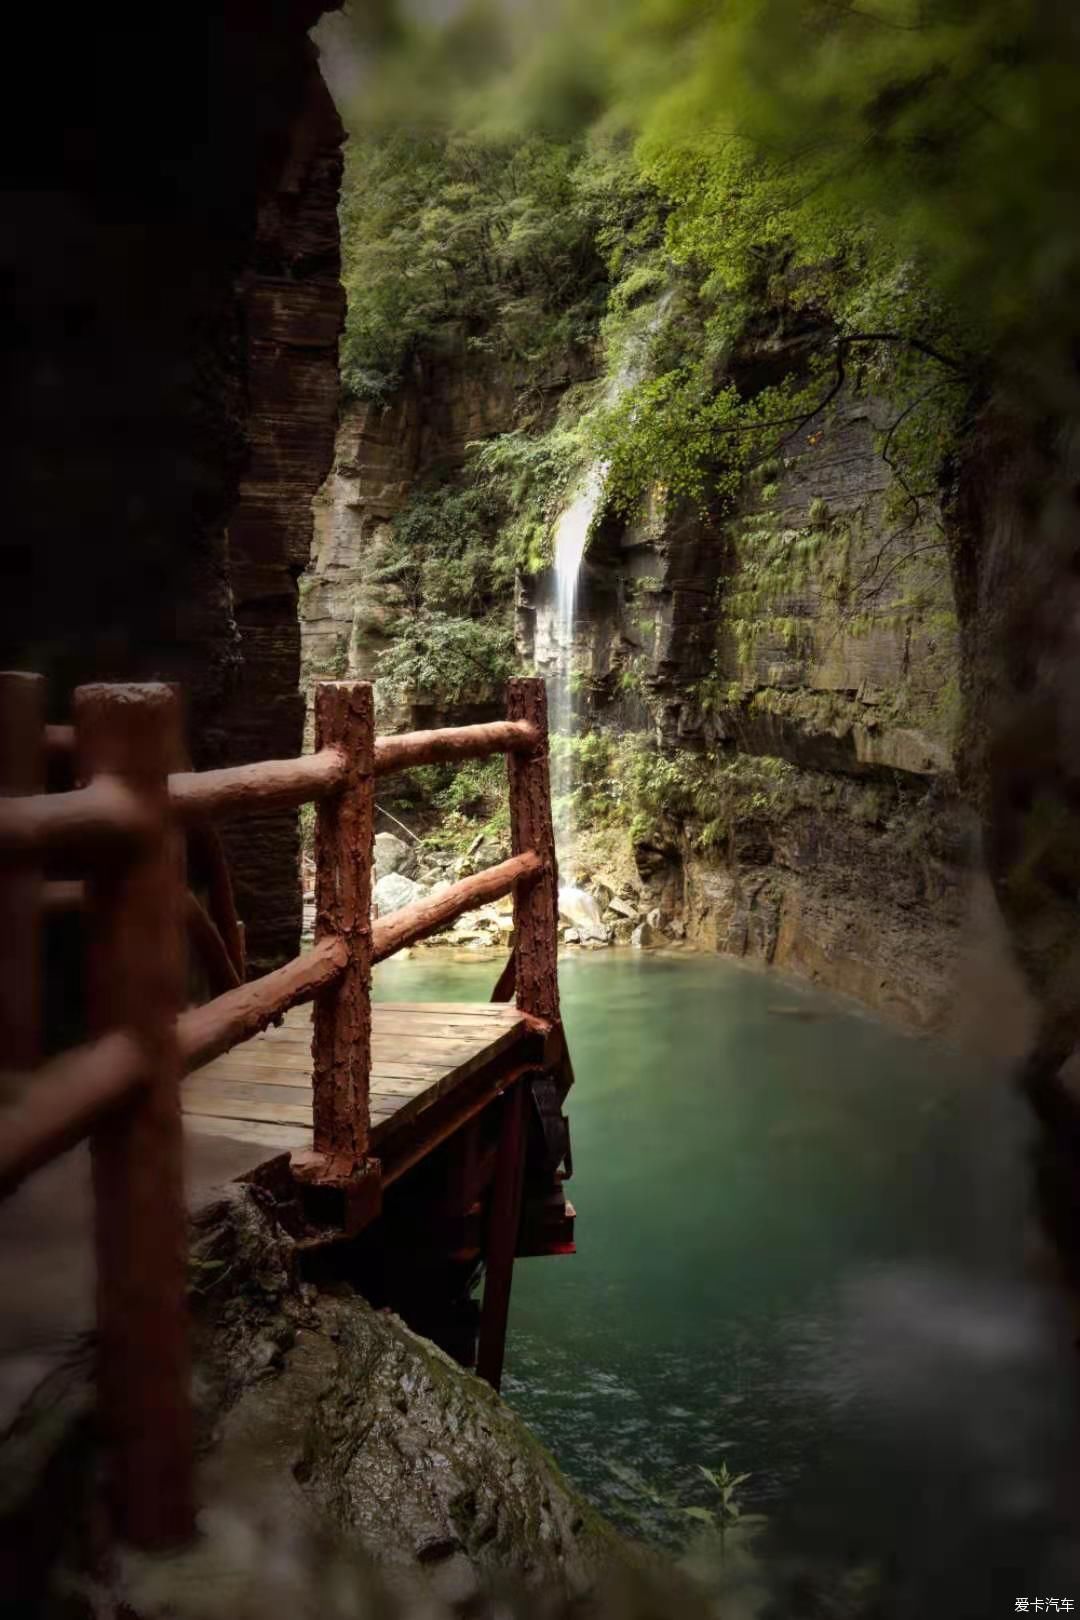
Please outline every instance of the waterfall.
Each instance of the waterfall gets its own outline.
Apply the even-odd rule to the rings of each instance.
[[[573,641],[580,572],[590,528],[602,498],[606,465],[598,462],[591,467],[577,493],[560,515],[554,533],[555,612],[553,630],[557,665],[552,694],[552,729],[558,737],[569,739],[573,734]],[[554,761],[553,787],[555,798],[565,799],[571,789],[571,764],[568,752],[559,751]]]
[[[606,460],[591,464],[556,522],[553,538],[555,597],[551,638],[555,669],[551,682],[551,729],[555,736],[568,741],[574,734],[573,654],[577,599],[581,569],[592,524],[602,503],[608,468]],[[628,344],[622,363],[606,388],[606,403],[611,404],[641,379],[647,354],[648,341],[663,319],[674,295],[669,289],[657,301],[635,340]],[[574,782],[570,752],[559,748],[552,760],[552,791],[558,807],[555,827],[557,851],[562,856],[573,832],[568,799]],[[599,912],[592,897],[574,886],[562,886],[559,891],[560,911],[578,924],[588,922],[602,928]]]
[[[568,740],[574,733],[573,642],[579,580],[589,532],[603,496],[606,463],[597,463],[590,467],[580,488],[559,517],[553,538],[555,591],[554,639],[558,662],[552,695],[552,728],[557,737]],[[569,752],[560,749],[553,757],[553,795],[557,803],[556,842],[560,856],[572,832],[568,797],[572,787],[572,764]],[[604,935],[600,913],[592,896],[574,885],[559,884],[559,912],[579,927]]]

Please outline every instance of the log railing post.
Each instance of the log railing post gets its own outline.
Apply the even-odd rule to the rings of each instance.
[[[41,935],[42,873],[36,866],[6,861],[0,871],[0,1066],[16,1073],[31,1070],[40,1059],[41,1011]],[[45,683],[41,676],[18,672],[0,672],[0,794],[13,797],[42,792],[44,777],[44,709]]]
[[[547,701],[544,680],[537,678],[514,678],[507,683],[507,718],[528,721],[537,731],[538,741],[529,751],[508,754],[509,792],[512,850],[515,855],[533,849],[545,864],[540,875],[516,888],[514,911],[517,1004],[521,1011],[554,1024],[559,1020],[557,965],[558,935],[558,876],[551,808],[548,749]]]
[[[167,685],[83,686],[74,695],[79,770],[86,779],[105,773],[120,778],[146,811],[149,832],[133,854],[97,866],[87,885],[88,1013],[92,1036],[123,1028],[135,1037],[145,1056],[147,1084],[92,1137],[98,1285],[99,1400],[111,1454],[111,1490],[119,1535],[140,1547],[163,1547],[186,1539],[193,1529],[190,1375],[187,1311],[187,1232],[183,1185],[180,1073],[175,1026],[184,991],[183,844],[169,813],[167,777],[181,749],[179,709],[175,693]]]
[[[550,795],[546,685],[541,678],[510,679],[507,690],[507,719],[528,722],[535,729],[537,741],[526,751],[508,753],[509,799],[513,855],[534,851],[542,863],[538,874],[517,884],[514,894],[516,997],[519,1010],[558,1029],[559,1009],[557,970],[558,926],[558,878]],[[486,1270],[479,1332],[477,1373],[498,1389],[501,1382],[514,1263],[518,1243],[528,1131],[528,1080],[519,1079],[501,1099],[495,1180],[490,1204],[485,1254]]]
[[[316,749],[338,748],[346,760],[345,779],[336,792],[319,801],[316,824],[316,945],[330,934],[345,943],[349,960],[338,981],[315,996],[313,1064],[314,1157],[307,1168],[298,1155],[294,1161],[299,1172],[316,1181],[345,1183],[362,1178],[369,1142],[372,932],[370,919],[374,829],[374,702],[372,686],[362,682],[324,681],[315,687]]]

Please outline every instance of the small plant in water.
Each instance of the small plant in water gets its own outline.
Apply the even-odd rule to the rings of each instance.
[[[657,1488],[630,1466],[608,1460],[608,1468],[639,1503],[644,1512],[625,1509],[633,1519],[662,1519],[671,1540],[686,1543],[689,1525],[700,1526],[694,1540],[706,1537],[722,1560],[740,1548],[744,1549],[757,1531],[766,1522],[763,1515],[745,1513],[739,1499],[739,1490],[752,1477],[747,1473],[732,1473],[724,1460],[716,1470],[697,1464],[697,1471],[710,1485],[715,1498],[708,1506],[684,1503],[678,1493]]]
[[[765,1522],[764,1515],[748,1515],[744,1513],[738,1498],[739,1489],[751,1476],[747,1473],[732,1474],[726,1462],[722,1461],[718,1471],[698,1464],[698,1471],[715,1492],[717,1499],[711,1506],[685,1505],[681,1511],[685,1517],[701,1525],[709,1532],[715,1532],[719,1538],[720,1559],[727,1557],[730,1535],[732,1545],[741,1538],[744,1542]]]

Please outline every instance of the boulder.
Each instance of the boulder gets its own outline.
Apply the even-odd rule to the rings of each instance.
[[[559,914],[579,930],[585,928],[603,932],[603,928],[600,910],[592,896],[582,889],[574,886],[567,886],[559,888],[558,899]]]
[[[608,901],[606,910],[618,917],[631,920],[636,919],[639,915],[639,908],[636,904],[617,895],[613,895]]]
[[[398,873],[388,873],[375,883],[372,896],[374,916],[384,916],[411,903],[425,895],[427,891],[424,886]]]
[[[636,949],[646,949],[653,948],[657,942],[655,931],[648,921],[640,923],[632,932],[630,942],[632,947]]]
[[[300,1281],[292,1240],[279,1225],[261,1188],[234,1184],[198,1218],[192,1250],[200,1516],[199,1533],[184,1547],[156,1556],[117,1546],[106,1563],[96,1554],[98,1469],[91,1425],[93,1357],[89,1347],[76,1348],[62,1374],[44,1383],[19,1420],[43,1441],[32,1458],[21,1435],[20,1504],[44,1549],[55,1518],[56,1483],[49,1461],[62,1463],[68,1528],[27,1612],[126,1613],[153,1620],[235,1620],[237,1616],[377,1615],[386,1620],[449,1620],[464,1613],[578,1613],[584,1597],[615,1568],[645,1574],[652,1565],[582,1498],[520,1418],[488,1386],[387,1312],[377,1311],[345,1287],[323,1295]],[[479,1599],[490,1582],[500,1583],[498,1605]],[[505,1593],[508,1582],[518,1595],[512,1608]]]
[[[415,869],[416,862],[414,850],[400,838],[390,832],[379,832],[374,838],[374,876],[377,881],[389,875],[399,873],[410,877]]]

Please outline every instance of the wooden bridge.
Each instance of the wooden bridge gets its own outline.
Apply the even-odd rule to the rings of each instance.
[[[250,1147],[251,1176],[274,1192],[303,1264],[342,1267],[375,1303],[388,1303],[499,1386],[514,1255],[572,1253],[574,1214],[562,1191],[571,1167],[563,1104],[572,1076],[560,1022],[557,977],[557,880],[550,803],[546,701],[542,680],[511,680],[505,722],[376,738],[372,689],[363,682],[323,682],[316,688],[316,752],[303,758],[197,773],[185,767],[178,692],[164,685],[87,686],[74,693],[74,727],[46,727],[41,677],[0,674],[0,1008],[5,1094],[0,1113],[0,1196],[75,1143],[89,1138],[93,1160],[98,1284],[99,1406],[109,1447],[116,1534],[145,1547],[173,1544],[192,1532],[193,1510],[183,1139],[223,1133]],[[373,922],[371,904],[376,778],[419,765],[497,754],[507,755],[513,854],[504,862]],[[243,937],[213,826],[216,819],[316,803],[316,925],[314,947],[263,978],[244,983]],[[371,1004],[372,966],[479,905],[513,894],[514,948],[489,1004]],[[85,916],[87,1041],[55,1055],[42,1024],[42,942],[48,914],[77,907]],[[80,785],[43,792],[50,755]],[[189,1006],[193,960],[213,998]],[[468,1293],[482,1266],[485,1280],[479,1320]]]

